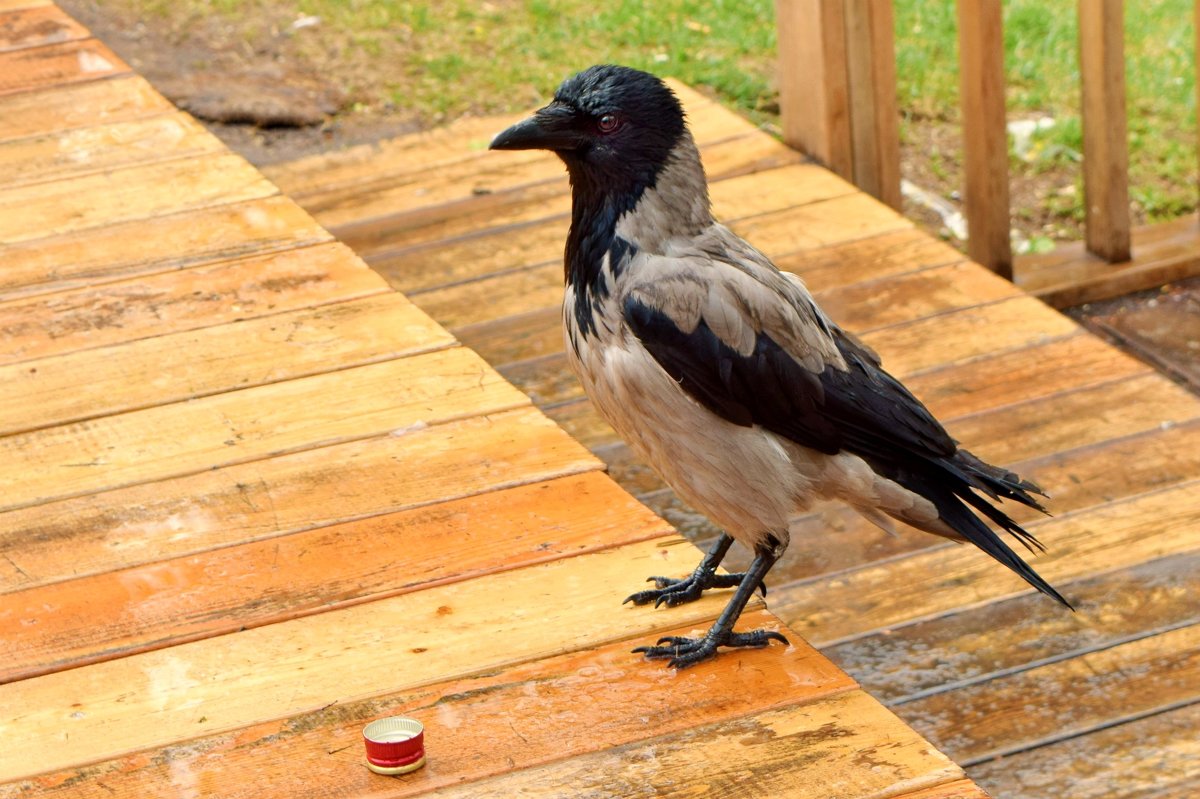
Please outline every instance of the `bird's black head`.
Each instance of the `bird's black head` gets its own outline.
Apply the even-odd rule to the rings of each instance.
[[[656,76],[627,67],[604,65],[592,67],[565,80],[556,91],[553,101],[529,118],[498,134],[489,147],[493,150],[547,149],[557,153],[566,163],[575,186],[599,189],[604,193],[637,194],[652,185],[685,131],[684,113],[678,99],[666,84]]]

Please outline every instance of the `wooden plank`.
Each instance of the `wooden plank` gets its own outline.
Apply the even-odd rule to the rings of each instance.
[[[734,231],[773,258],[777,255],[845,242],[911,227],[911,223],[874,199],[862,194],[852,194],[769,214],[764,214],[730,225]]]
[[[844,9],[847,80],[850,91],[850,129],[854,152],[854,183],[864,191],[897,211],[901,210],[899,121],[899,111],[897,105],[894,44],[895,28],[891,0],[845,0]]]
[[[968,772],[998,797],[1030,795],[1068,785],[1072,799],[1107,799],[1116,795],[1133,799],[1185,799],[1200,793],[1200,771],[1195,766],[1200,760],[1200,738],[1195,733],[1200,727],[1200,704],[1193,705],[1091,732],[1085,736],[1069,739],[973,766]]]
[[[0,96],[0,141],[43,135],[68,129],[123,122],[170,111],[175,108],[139,76],[131,74],[98,81],[53,87],[45,90]]]
[[[665,628],[706,624],[726,601],[717,593],[671,611],[622,608],[619,603],[630,588],[663,569],[681,570],[695,564],[696,550],[670,539],[635,544],[496,574],[114,660],[0,686],[0,731],[8,742],[0,770],[0,782],[99,761],[356,700],[461,677],[629,637],[646,638]],[[757,653],[760,659],[788,657],[784,646]],[[501,632],[504,646],[480,646],[480,640],[493,640]],[[660,664],[646,664],[642,668],[661,671]],[[876,720],[863,714],[870,730]]]
[[[26,184],[73,177],[146,163],[223,151],[224,145],[189,115],[178,112],[124,122],[61,131],[0,143],[0,184],[7,190]]]
[[[784,142],[809,154],[845,179],[852,179],[854,171],[845,30],[845,5],[843,1],[823,2],[816,0],[777,0],[775,5],[779,70],[779,101]]]
[[[409,796],[506,772],[527,769],[570,755],[577,755],[743,716],[751,712],[811,700],[852,686],[853,682],[800,640],[787,657],[762,657],[763,653],[732,650],[723,654],[722,691],[713,691],[708,680],[676,680],[669,670],[650,667],[630,656],[628,640],[476,675],[324,709],[146,753],[0,787],[0,798],[65,796],[174,797],[178,789],[176,775],[187,774],[202,782],[210,795],[233,796],[249,784],[265,786],[278,795],[358,796],[377,793],[386,785],[388,797]],[[391,715],[417,716],[426,725],[427,767],[409,779],[382,781],[362,767],[361,727],[371,719]],[[773,617],[754,610],[742,618],[747,627],[772,625]],[[588,724],[579,724],[581,698],[587,704]],[[525,723],[524,713],[535,711],[537,723]],[[671,634],[687,635],[690,627],[672,629]]]
[[[25,48],[59,43],[86,38],[90,35],[84,27],[53,5],[42,5],[9,10],[0,8],[0,53]]]
[[[813,292],[817,292],[836,287],[966,261],[965,256],[947,244],[937,240],[920,231],[910,228],[885,233],[823,247],[773,255],[776,264],[780,269],[798,274]]]
[[[386,285],[341,243],[328,244],[196,267],[190,269],[0,303],[0,329],[10,342],[0,354],[0,363],[9,364],[233,322],[386,292]]]
[[[1187,600],[1200,589],[1200,554],[1193,551],[1075,580],[1068,587],[1079,612],[1066,615],[1031,594],[872,635],[827,649],[825,653],[845,670],[862,676],[864,688],[891,706],[939,693],[955,694],[959,687],[987,682],[1005,674],[1107,648],[1154,633],[1200,623],[1200,609]]]
[[[188,331],[164,334],[112,346],[70,352],[38,360],[34,368],[25,363],[0,366],[0,381],[10,389],[0,396],[0,435],[57,425],[368,364],[453,345],[453,338],[401,295],[390,293]]]
[[[1010,238],[1010,211],[1007,164],[1007,146],[1002,9],[1000,0],[958,0],[960,90],[964,151],[964,179],[963,202],[969,231],[968,250],[971,258],[1005,278],[1012,279],[1012,258]]]
[[[129,68],[117,55],[95,38],[85,39],[0,53],[0,95],[37,90],[59,85],[93,80],[129,72]]]
[[[569,221],[565,204],[560,214],[509,226],[491,227],[486,219],[481,219],[477,230],[447,241],[437,240],[366,255],[367,261],[395,287],[409,294],[534,265],[561,264],[563,243],[566,238]],[[763,188],[763,175],[774,175],[774,170],[745,177],[737,176],[713,182],[714,207],[724,219],[740,219],[747,213],[781,209],[823,198],[845,195],[853,190],[848,184],[808,166],[802,173],[806,181],[773,180],[768,191]]]
[[[52,0],[0,0],[0,12],[4,12],[51,5]]]
[[[601,474],[594,472],[405,511],[142,565],[2,595],[0,633],[6,643],[6,662],[0,666],[0,683],[282,621],[429,587],[669,534],[671,530]],[[490,458],[505,459],[506,449],[497,447],[486,453]],[[502,535],[481,534],[480,530],[505,531]]]
[[[195,158],[137,166],[106,173],[9,189],[0,189],[0,244],[28,241],[121,222],[270,196],[278,191],[244,160],[231,154],[218,153]]]
[[[505,206],[521,199],[523,189],[545,182],[554,195],[566,197],[569,193],[562,162],[554,154],[538,151],[485,153],[465,146],[458,159],[446,159],[434,169],[384,170],[369,181],[357,180],[298,198],[326,226],[336,230],[343,239],[355,244],[375,241],[363,233],[369,228],[378,227],[382,218],[388,226],[402,228],[413,227],[418,220],[426,223],[441,218],[452,217],[459,204]],[[692,125],[699,135],[702,155],[729,148],[713,146],[732,138],[745,137],[744,146],[774,145],[775,150],[784,149],[768,137],[761,136],[749,123],[714,103],[707,102],[692,110]]]
[[[1032,591],[1018,578],[974,548],[947,544],[932,550],[773,591],[771,607],[783,618],[795,619],[805,638],[819,645],[830,645],[962,608],[980,605]],[[1045,542],[1049,551],[1033,559],[1032,564],[1050,583],[1064,583],[1088,574],[1126,567],[1172,554],[1194,551],[1200,538],[1200,492],[1194,482],[1035,523],[1029,528]]]
[[[620,747],[441,791],[444,797],[505,796],[554,797],[565,784],[581,795],[600,797],[624,797],[647,791],[658,797],[732,796],[749,794],[794,799],[861,799],[890,796],[959,779],[962,771],[861,691],[847,691],[817,702],[768,712]]]
[[[1125,78],[1123,0],[1079,0],[1079,56],[1082,106],[1085,237],[1089,251],[1112,263],[1127,261],[1130,256],[1130,226],[1127,131],[1125,99]]]
[[[0,592],[32,587],[287,534],[598,469],[601,464],[542,415],[528,408],[441,424],[411,425],[384,436],[272,457],[267,468],[260,462],[235,464],[180,477],[0,513]],[[509,453],[501,460],[491,455],[501,448]]]
[[[903,706],[904,717],[921,734],[966,766],[1054,741],[1076,736],[1120,722],[1196,702],[1200,692],[1200,623],[1034,668],[910,702]]]
[[[1021,256],[1016,262],[1016,283],[1025,290],[1056,307],[1067,307],[1161,286],[1166,283],[1200,276],[1200,227],[1195,214],[1170,221],[1140,226],[1132,230],[1132,253],[1129,260],[1119,264],[1112,264],[1088,252],[1084,242],[1073,242],[1061,245],[1049,254]]]
[[[570,194],[561,164],[556,158],[543,154],[544,169],[555,177],[479,194],[478,177],[469,172],[471,182],[454,181],[447,190],[459,194],[459,199],[372,218],[361,218],[342,224],[332,224],[325,213],[317,215],[335,234],[369,259],[388,259],[401,256],[405,250],[439,241],[478,236],[484,231],[506,232],[509,227],[559,217],[566,218],[570,208]],[[799,159],[798,153],[755,133],[699,145],[711,181],[718,184],[725,179],[794,163]],[[853,188],[826,173],[815,181],[818,185],[833,185],[837,194],[849,194]],[[805,192],[807,187],[788,182],[787,187],[794,192]],[[751,197],[764,198],[760,192]],[[429,190],[421,183],[421,191]]]
[[[301,249],[313,244],[331,241],[332,237],[287,197],[273,196],[111,224],[70,233],[11,244],[0,243],[0,259],[6,266],[0,273],[0,296],[5,300],[167,272],[253,255],[265,256],[282,250]]]
[[[967,779],[954,781],[904,794],[896,799],[991,799],[979,786]]]
[[[150,482],[303,449],[377,436],[416,424],[430,424],[517,407],[529,402],[474,354],[460,347],[396,360],[87,421],[0,438],[0,509],[12,509],[139,483]]]

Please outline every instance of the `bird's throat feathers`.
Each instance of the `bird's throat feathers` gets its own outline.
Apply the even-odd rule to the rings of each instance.
[[[618,180],[566,159],[572,186],[572,220],[565,251],[565,282],[575,288],[575,315],[581,331],[587,333],[591,329],[592,302],[608,297],[610,279],[617,278],[624,267],[637,252],[662,253],[670,240],[692,237],[713,223],[705,176],[696,147],[689,133],[685,131],[665,162],[631,180],[627,175]]]

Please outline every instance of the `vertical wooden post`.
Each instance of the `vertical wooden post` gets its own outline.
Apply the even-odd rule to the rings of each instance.
[[[856,185],[899,211],[901,204],[898,112],[896,91],[893,8],[891,0],[845,0],[845,29],[854,177]]]
[[[1088,250],[1110,262],[1127,261],[1130,257],[1131,238],[1128,188],[1128,161],[1123,40],[1123,0],[1078,0],[1082,108],[1084,197],[1086,212],[1086,242]]]
[[[841,177],[853,180],[844,24],[843,0],[776,0],[777,36],[780,64],[779,75],[780,105],[784,141],[820,161]]]
[[[971,258],[1008,279],[1012,280],[1012,257],[1010,237],[1009,199],[1002,12],[1000,0],[957,0],[959,32],[960,85],[964,150],[964,204],[969,236],[968,251]]]

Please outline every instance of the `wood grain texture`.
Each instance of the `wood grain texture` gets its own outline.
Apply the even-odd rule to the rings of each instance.
[[[66,290],[249,256],[260,256],[329,241],[333,238],[288,198],[274,196],[106,225],[90,229],[16,243],[0,243],[0,257],[6,265],[0,273],[0,295],[5,299]]]
[[[0,303],[0,328],[12,343],[0,355],[0,363],[11,364],[207,327],[386,292],[385,283],[342,244],[331,243],[116,282]]]
[[[89,33],[83,26],[53,5],[40,5],[10,10],[0,9],[0,53],[25,48],[61,43],[88,37]]]
[[[139,76],[131,74],[103,80],[49,88],[45,90],[0,96],[0,141],[48,135],[58,131],[129,121],[143,117],[172,111],[174,107]]]
[[[227,153],[216,153],[203,157],[155,163],[65,180],[0,190],[0,244],[11,244],[156,216],[265,197],[276,194],[278,190],[241,158]]]
[[[302,794],[335,797],[373,795],[404,797],[653,737],[683,731],[695,725],[718,723],[768,708],[807,701],[852,687],[853,683],[816,652],[800,642],[784,657],[761,657],[762,652],[727,652],[731,667],[721,670],[722,690],[712,690],[711,679],[683,680],[630,654],[630,641],[619,641],[472,676],[326,708],[92,766],[0,786],[0,797],[116,796],[134,798],[175,796],[183,780],[203,784],[211,794],[229,797]],[[362,767],[361,727],[371,719],[391,715],[416,716],[425,726],[429,762],[422,771],[404,780],[382,780]],[[752,627],[774,624],[768,613],[749,611],[743,621]],[[667,632],[686,636],[692,629],[684,626]]]
[[[1193,705],[1094,731],[1084,736],[1040,746],[1035,749],[973,766],[968,770],[970,775],[999,797],[1057,793],[1061,785],[1069,785],[1071,799],[1106,799],[1115,795],[1132,799],[1186,799],[1200,792],[1200,738],[1195,733],[1200,727],[1200,704]]]
[[[96,349],[86,349],[38,359],[33,367],[23,363],[0,366],[0,380],[12,390],[0,396],[0,435],[94,418],[393,359],[453,345],[454,339],[400,294],[386,293],[351,301],[319,306],[177,333],[168,333]]]
[[[901,210],[899,113],[896,96],[895,33],[894,17],[891,0],[845,0],[845,29],[847,80],[850,91],[851,136],[854,150],[854,184],[892,209]]]
[[[96,39],[90,38],[0,53],[0,95],[44,89],[54,86],[94,80],[128,72],[129,68],[117,55]]]
[[[620,600],[650,574],[694,563],[696,551],[678,538],[631,545],[496,574],[114,660],[0,686],[0,729],[10,744],[0,765],[0,782],[117,757],[195,737],[223,732],[390,692],[484,672],[569,651],[585,641],[595,645],[685,625],[706,625],[725,600],[717,594],[671,611],[621,607]],[[481,647],[480,640],[504,640],[504,646]],[[787,657],[783,646],[759,655]]]
[[[77,128],[0,143],[0,184],[9,189],[26,184],[103,172],[137,164],[223,151],[224,145],[188,114],[177,112],[99,126]]]
[[[169,478],[299,450],[378,436],[419,423],[429,424],[514,408],[529,402],[473,353],[460,347],[400,359],[81,422],[0,438],[3,464],[0,468],[0,509],[15,509],[79,495]]]
[[[161,481],[67,499],[0,514],[0,587],[16,590],[272,537],[598,469],[602,464],[539,413],[525,408],[442,424],[414,424],[389,435],[277,456],[265,463],[253,461]],[[493,454],[502,448],[508,454],[502,459]]]
[[[1195,624],[1049,664],[906,703],[903,711],[908,722],[960,763],[967,766],[1052,741],[1072,737],[1119,722],[1197,702],[1200,691],[1200,625]]]
[[[1012,256],[1010,238],[1010,206],[1009,202],[1002,10],[1000,0],[957,0],[959,50],[960,100],[962,117],[964,173],[963,203],[969,232],[968,251],[973,259],[1005,278],[1012,279]]]
[[[444,790],[442,796],[556,796],[565,784],[584,796],[623,797],[647,791],[661,797],[728,796],[765,796],[805,799],[887,797],[955,780],[962,776],[959,768],[914,735],[862,691],[847,691],[817,702],[767,712],[559,762],[541,769],[519,771],[483,782]],[[866,759],[870,768],[856,767]]]
[[[0,683],[223,634],[518,567],[669,534],[671,530],[601,474],[592,472],[317,529],[170,559],[3,595],[0,599],[0,636],[6,641],[6,661],[0,668]],[[480,455],[504,460],[505,439],[492,439],[496,448]]]
[[[1031,594],[891,630],[883,631],[824,650],[840,666],[865,678],[864,689],[903,712],[904,703],[936,694],[955,695],[959,688],[985,683],[997,677],[1104,649],[1146,636],[1148,631],[1164,631],[1200,623],[1200,609],[1187,600],[1200,588],[1200,554],[1192,551],[1078,579],[1064,587],[1076,602],[1077,614],[1063,613]]]

